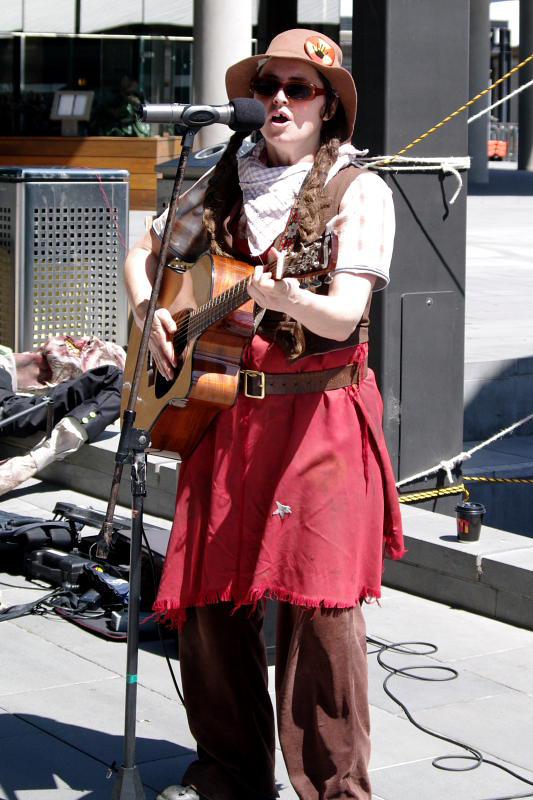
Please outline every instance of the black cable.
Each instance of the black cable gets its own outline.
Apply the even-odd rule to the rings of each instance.
[[[161,625],[157,624],[157,628],[160,642],[175,689],[182,704],[185,709],[185,701],[177,681],[168,653],[161,629]],[[155,566],[155,562],[151,548],[145,532],[144,526],[141,526],[143,541],[148,552],[154,587],[157,587],[157,582]]]
[[[390,651],[407,655],[428,656],[438,651],[438,647],[432,643],[411,641],[387,643],[367,635],[367,643],[377,648],[368,652],[369,656],[375,654],[379,664],[388,674],[383,682],[383,688],[388,697],[402,709],[408,719],[416,728],[433,737],[454,745],[467,751],[470,755],[448,755],[440,756],[432,760],[432,766],[445,771],[462,772],[476,769],[483,764],[490,765],[508,774],[529,786],[533,787],[533,782],[509,768],[490,759],[485,758],[479,750],[468,744],[443,735],[424,726],[415,720],[406,706],[392,691],[388,686],[389,681],[394,677],[399,675],[405,678],[428,681],[445,681],[454,680],[459,676],[459,672],[451,667],[439,665],[417,665],[398,668],[393,666],[384,659],[383,654]],[[533,797],[533,791],[527,793],[487,798],[485,800],[517,800],[521,798]],[[421,670],[438,670],[446,675],[442,677],[421,676],[413,673]],[[443,762],[458,760],[473,762],[466,766],[444,766]]]
[[[29,603],[23,604],[18,604],[0,609],[0,621],[9,621],[29,614],[42,615],[48,613],[50,604],[52,598],[56,598],[65,593],[65,590],[60,587]]]
[[[55,600],[60,600],[63,594],[59,594],[47,603],[54,612],[57,607],[61,612],[61,616],[68,617],[75,617],[81,619],[95,619],[105,617],[109,609],[91,609],[87,607],[87,604],[83,603],[76,608],[61,605],[61,604]],[[64,592],[67,596],[71,592]]]
[[[41,591],[47,587],[45,586],[27,586],[26,583],[30,582],[27,578],[25,584],[22,585],[18,584],[14,584],[8,583],[4,581],[0,581],[0,586],[4,586],[6,587],[20,589]]]

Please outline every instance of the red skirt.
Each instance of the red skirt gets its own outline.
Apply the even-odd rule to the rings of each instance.
[[[384,554],[399,559],[404,551],[397,491],[381,425],[382,402],[371,370],[362,384],[320,393],[268,396],[261,400],[239,396],[235,406],[219,414],[192,455],[181,464],[175,516],[162,577],[154,610],[175,626],[185,622],[185,608],[232,600],[237,607],[268,597],[308,607],[353,608],[361,599],[380,596]],[[366,344],[289,363],[278,346],[257,335],[247,350],[244,367],[272,373],[314,371],[356,362],[366,357]]]

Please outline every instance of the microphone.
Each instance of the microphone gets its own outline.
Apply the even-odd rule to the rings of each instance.
[[[179,124],[192,128],[198,128],[216,123],[228,125],[233,131],[251,131],[261,128],[265,121],[265,110],[263,104],[258,100],[251,98],[237,98],[225,105],[212,106],[206,105],[184,105],[175,103],[163,104],[145,104],[140,107],[139,116],[146,123],[170,123]]]

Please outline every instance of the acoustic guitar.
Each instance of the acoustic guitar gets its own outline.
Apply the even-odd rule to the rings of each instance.
[[[246,289],[255,267],[232,258],[204,253],[191,268],[166,266],[157,305],[167,308],[176,322],[177,329],[173,341],[177,364],[172,380],[168,380],[158,371],[150,352],[143,366],[137,399],[135,427],[149,432],[151,441],[148,451],[162,455],[185,458],[191,454],[210,423],[219,411],[234,404],[237,398],[242,352],[254,331],[253,302]],[[283,277],[296,277],[310,285],[336,267],[337,238],[329,235],[304,247],[296,254],[286,256],[283,267]],[[142,332],[133,324],[129,340],[125,366],[122,411],[127,405]]]

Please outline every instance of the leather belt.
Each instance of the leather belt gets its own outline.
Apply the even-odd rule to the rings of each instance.
[[[366,361],[361,370],[358,364],[351,364],[326,370],[297,373],[288,373],[270,374],[254,370],[242,369],[240,373],[240,390],[247,397],[258,399],[262,399],[267,395],[278,395],[320,392],[342,388],[354,384],[359,384],[366,375]]]

